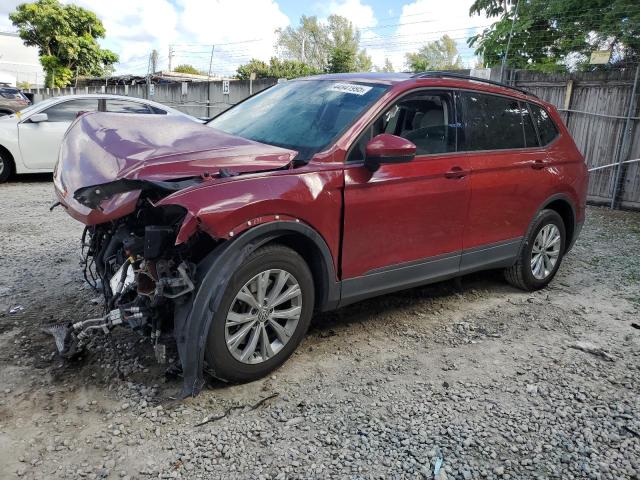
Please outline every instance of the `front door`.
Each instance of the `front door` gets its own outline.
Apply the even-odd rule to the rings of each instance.
[[[470,194],[468,168],[463,157],[455,156],[457,131],[456,109],[452,93],[444,91],[422,90],[405,96],[383,114],[361,137],[349,153],[345,170],[344,227],[342,257],[343,298],[351,300],[453,276],[458,272],[462,241]],[[416,158],[411,162],[396,164],[383,164],[372,174],[363,165],[364,149],[368,140],[379,133],[391,133],[405,138],[416,144]]]
[[[77,98],[60,102],[40,112],[48,115],[48,121],[33,123],[27,119],[19,124],[18,130],[20,149],[25,166],[30,169],[53,169],[57,160],[62,139],[67,129],[79,113],[98,110],[98,98]]]

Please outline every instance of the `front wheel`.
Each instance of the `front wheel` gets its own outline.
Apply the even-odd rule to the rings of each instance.
[[[292,249],[279,245],[270,245],[262,248],[251,254],[234,274],[228,284],[218,310],[214,315],[208,336],[205,356],[208,366],[216,377],[226,381],[245,382],[261,378],[284,363],[301,341],[309,326],[314,306],[314,287],[312,275],[304,259]]]
[[[9,178],[12,172],[12,168],[13,166],[6,153],[0,150],[0,183],[6,182]]]
[[[560,265],[564,254],[566,242],[566,232],[563,220],[555,210],[544,209],[538,214],[531,225],[517,261],[513,266],[505,270],[505,278],[512,285],[527,291],[533,291],[545,287],[554,277]]]

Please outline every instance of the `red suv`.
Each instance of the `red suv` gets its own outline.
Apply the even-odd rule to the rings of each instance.
[[[204,370],[227,381],[249,381],[261,377],[283,363],[302,340],[314,311],[325,311],[378,295],[486,269],[504,269],[507,281],[527,291],[542,288],[554,277],[563,257],[575,241],[584,221],[587,173],[584,161],[554,107],[525,92],[485,80],[432,71],[424,74],[359,74],[325,75],[281,83],[244,101],[202,126],[180,118],[157,118],[92,112],[77,119],[65,136],[54,178],[57,196],[70,215],[87,225],[83,241],[86,279],[105,294],[105,317],[51,329],[63,354],[71,355],[86,342],[90,332],[124,324],[150,337],[162,358],[165,340],[174,337],[184,378],[183,396],[199,392]]]

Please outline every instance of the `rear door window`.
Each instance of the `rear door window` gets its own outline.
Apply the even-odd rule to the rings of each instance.
[[[106,99],[106,112],[121,113],[150,114],[154,112],[146,105],[138,102],[124,100],[114,99]]]
[[[526,147],[535,147],[539,145],[537,135],[534,126],[530,111],[527,107],[527,104],[521,102],[520,104],[523,117],[523,125],[525,137],[525,141]]]
[[[458,140],[458,151],[496,150],[525,148],[525,138],[522,113],[518,100],[500,96],[469,92],[462,92],[460,96],[463,110],[463,138]]]
[[[48,122],[70,122],[74,120],[80,112],[90,112],[98,110],[98,98],[92,98],[90,99],[75,99],[58,103],[47,109],[42,112],[48,114]]]
[[[550,117],[547,111],[535,104],[529,104],[532,114],[533,120],[536,126],[540,140],[540,144],[543,146],[547,145],[553,141],[558,135],[558,130],[553,121]]]

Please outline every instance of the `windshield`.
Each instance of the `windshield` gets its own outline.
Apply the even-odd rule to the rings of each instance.
[[[56,102],[59,98],[60,97],[52,97],[52,98],[44,100],[40,102],[36,103],[34,103],[20,110],[20,115],[21,113],[22,119],[23,117],[31,112],[36,109],[40,109],[41,107],[45,107],[51,104]]]
[[[208,122],[208,126],[218,129],[230,134],[250,139],[259,142],[296,150],[300,159],[310,159],[313,154],[324,149],[342,132],[349,126],[376,100],[387,90],[388,86],[380,85],[321,80],[301,80],[282,83],[252,97]]]

